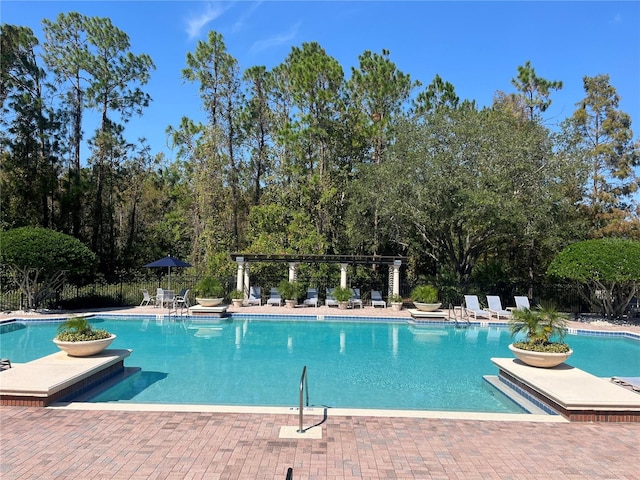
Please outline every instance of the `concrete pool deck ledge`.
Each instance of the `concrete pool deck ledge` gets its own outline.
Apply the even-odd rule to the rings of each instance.
[[[72,357],[63,352],[59,352],[25,363],[15,364],[0,375],[0,404],[18,406],[47,406],[55,402],[74,397],[119,374],[124,370],[124,359],[130,355],[133,350],[123,349],[108,349],[98,354],[86,357]]]
[[[553,368],[542,368],[532,367],[512,358],[491,358],[492,362],[499,368],[499,374],[501,378],[526,392],[562,415],[571,421],[586,422],[640,422],[640,395],[614,383],[609,379],[600,378],[565,363]]]

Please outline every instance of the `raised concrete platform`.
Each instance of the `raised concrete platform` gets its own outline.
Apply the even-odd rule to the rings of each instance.
[[[442,320],[448,317],[448,313],[443,310],[438,310],[430,312],[423,311],[416,309],[407,309],[413,318],[418,319],[435,319]]]
[[[513,358],[491,358],[492,362],[499,368],[499,375],[538,400],[549,406],[570,420],[584,422],[640,422],[640,395],[614,384],[608,379],[600,378],[564,363],[554,368],[538,368],[529,366]]]
[[[190,315],[199,316],[197,315],[206,316],[223,317],[227,315],[228,305],[223,305],[212,307],[207,307],[200,305],[196,305],[188,308]]]
[[[120,373],[124,370],[124,359],[130,355],[131,350],[113,349],[108,349],[96,355],[85,357],[72,357],[63,352],[59,352],[22,364],[14,364],[13,368],[0,372],[0,405],[44,406],[73,397]]]

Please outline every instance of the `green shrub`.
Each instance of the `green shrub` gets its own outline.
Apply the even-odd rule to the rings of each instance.
[[[338,286],[339,287],[334,288],[333,293],[333,298],[339,302],[347,302],[351,299],[352,295],[352,293],[351,288]]]
[[[558,353],[566,353],[571,349],[564,341],[564,337],[566,333],[566,316],[558,312],[553,307],[545,308],[538,307],[535,309],[515,309],[509,323],[512,338],[519,333],[524,333],[526,337],[526,341],[513,343],[515,347],[525,350],[541,352]],[[559,341],[556,342],[550,341],[553,336],[559,337]]]
[[[287,280],[282,280],[278,285],[278,290],[282,297],[286,300],[296,300],[303,294],[304,290],[304,286],[300,283],[296,281],[291,282]]]
[[[61,341],[71,342],[90,341],[108,338],[112,335],[107,330],[101,329],[93,329],[93,328],[86,318],[73,317],[60,324],[58,328],[56,338]]]
[[[403,303],[404,300],[402,296],[398,294],[393,294],[389,296],[389,302],[394,303]]]
[[[194,292],[196,296],[204,298],[222,298],[224,291],[223,286],[221,282],[215,278],[211,277],[205,277],[197,282],[194,288]]]
[[[423,303],[437,303],[438,299],[438,292],[437,288],[431,285],[421,285],[414,288],[411,293],[411,298],[414,302]]]

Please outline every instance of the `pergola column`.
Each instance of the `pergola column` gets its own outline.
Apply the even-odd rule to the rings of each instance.
[[[247,299],[249,298],[250,278],[250,264],[249,262],[245,262],[244,273],[244,289],[243,287],[244,298]]]
[[[244,257],[237,257],[236,260],[238,265],[237,276],[236,289],[240,291],[244,291],[243,285],[244,277]]]
[[[348,264],[344,263],[340,263],[340,277],[341,275],[340,281],[340,285],[343,289],[347,287],[347,272]]]
[[[392,293],[395,295],[399,295],[400,291],[400,272],[401,260],[395,260],[392,267],[393,275],[392,280],[393,284],[392,289]]]
[[[293,262],[289,262],[289,281],[292,282],[296,281],[297,277],[297,269],[298,263]]]

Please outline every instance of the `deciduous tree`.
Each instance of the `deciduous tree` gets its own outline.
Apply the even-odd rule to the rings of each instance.
[[[588,292],[579,291],[587,301],[603,311],[608,318],[618,318],[622,316],[631,300],[637,293],[640,280],[640,242],[622,239],[607,238],[582,241],[572,244],[561,251],[553,260],[548,268],[548,274],[586,286]]]
[[[71,277],[90,273],[95,266],[96,256],[83,244],[78,240],[65,234],[42,228],[30,227],[22,227],[16,229],[0,232],[0,264],[7,267],[13,280],[27,299],[27,307],[31,309],[37,308],[45,301],[53,296],[62,286]]]

